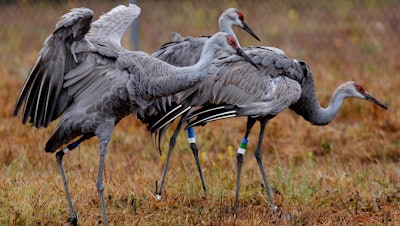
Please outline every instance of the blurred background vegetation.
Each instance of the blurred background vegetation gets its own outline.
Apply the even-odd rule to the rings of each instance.
[[[400,173],[398,165],[400,161],[400,64],[400,0],[308,1],[286,0],[251,1],[227,0],[180,1],[136,0],[142,11],[138,21],[138,49],[150,53],[169,41],[171,32],[177,32],[185,36],[210,35],[218,31],[218,17],[226,8],[235,7],[244,12],[245,20],[262,41],[258,42],[240,29],[235,30],[242,46],[256,45],[273,46],[284,50],[288,57],[302,59],[308,63],[313,72],[320,102],[326,106],[335,87],[349,79],[361,83],[372,95],[389,104],[389,111],[382,111],[371,104],[356,100],[346,100],[338,116],[330,125],[323,127],[312,126],[288,110],[280,114],[267,125],[263,148],[267,170],[279,207],[294,216],[291,220],[296,224],[342,223],[347,224],[372,224],[400,220]],[[0,224],[57,224],[68,217],[64,195],[53,156],[43,153],[43,147],[54,126],[46,130],[38,130],[21,125],[19,118],[13,118],[11,114],[19,90],[36,59],[45,39],[53,30],[60,17],[74,7],[87,7],[93,9],[96,18],[118,4],[127,4],[131,1],[31,0],[0,0],[0,138],[3,143],[0,153]],[[198,130],[198,142],[202,152],[202,158],[211,198],[203,201],[196,171],[184,137],[180,138],[173,159],[171,173],[166,185],[167,201],[159,203],[152,201],[153,184],[159,177],[162,165],[158,154],[140,122],[129,117],[118,125],[114,133],[106,166],[106,191],[110,194],[108,202],[112,222],[117,225],[142,221],[173,225],[233,223],[232,216],[225,207],[233,202],[235,166],[234,152],[244,131],[245,120],[233,119],[212,123]],[[100,215],[94,183],[97,163],[97,148],[94,140],[67,157],[67,173],[72,179],[71,184],[84,225],[93,225]],[[271,216],[265,212],[268,201],[258,181],[258,170],[250,153],[244,171],[241,198],[243,214],[239,221],[246,225],[269,221]],[[123,46],[132,50],[130,30],[123,39]],[[251,137],[248,150],[254,150],[256,133]]]
[[[262,39],[262,43],[257,43],[241,31],[237,31],[243,45],[262,45],[275,46],[284,50],[289,57],[300,58],[312,64],[325,64],[327,70],[333,73],[347,73],[350,68],[358,68],[354,74],[365,76],[365,72],[380,73],[379,69],[382,65],[389,69],[399,67],[396,62],[399,57],[399,45],[400,23],[400,2],[395,0],[381,1],[377,0],[333,1],[298,1],[294,0],[286,1],[273,0],[269,1],[234,1],[230,0],[216,1],[162,1],[150,0],[142,1],[138,0],[138,4],[142,7],[142,13],[139,19],[140,28],[139,33],[139,49],[148,52],[152,52],[163,43],[169,41],[169,34],[173,31],[186,35],[194,36],[214,33],[218,30],[217,21],[220,13],[229,7],[236,7],[244,12],[246,20],[253,29]],[[2,54],[1,62],[15,61],[12,56],[22,50],[29,55],[38,51],[44,39],[54,27],[60,16],[71,8],[85,6],[93,9],[97,17],[117,4],[126,4],[130,1],[80,1],[76,0],[62,1],[25,0],[11,1],[1,0],[0,7],[1,12],[0,19],[1,44]],[[25,62],[30,66],[32,62]]]

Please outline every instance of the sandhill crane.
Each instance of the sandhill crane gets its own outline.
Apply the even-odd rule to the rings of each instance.
[[[255,155],[260,169],[272,210],[276,209],[268,183],[262,161],[261,147],[265,126],[269,120],[288,107],[314,125],[325,125],[332,121],[338,112],[345,98],[358,98],[367,100],[387,110],[387,106],[383,104],[367,93],[363,87],[354,81],[345,82],[335,90],[328,108],[322,108],[317,100],[312,72],[305,62],[287,58],[286,56],[270,48],[260,47],[243,47],[244,52],[257,64],[259,70],[245,65],[238,57],[222,54],[213,62],[209,76],[193,88],[180,92],[173,97],[177,107],[171,110],[172,113],[162,120],[167,121],[187,112],[178,109],[186,109],[190,107],[200,106],[199,109],[182,118],[174,134],[170,139],[175,139],[183,120],[189,121],[187,127],[202,125],[208,122],[231,117],[248,116],[245,135],[237,154],[237,175],[234,214],[237,213],[240,184],[241,167],[249,133],[255,122],[259,121],[261,126]],[[153,121],[163,126],[168,124]],[[164,128],[153,128],[153,130]],[[170,145],[176,143],[171,141]]]
[[[167,43],[153,53],[152,56],[160,59],[176,66],[188,66],[193,65],[198,62],[201,52],[202,48],[207,40],[211,37],[210,36],[192,37],[183,37],[179,34],[175,32],[171,34],[172,38],[172,42]],[[241,47],[239,42],[234,32],[232,27],[235,26],[239,27],[247,32],[256,39],[260,41],[258,37],[247,24],[244,20],[244,16],[242,12],[235,8],[229,8],[223,12],[219,18],[219,28],[221,32],[225,32],[235,37],[237,43],[239,47]]]
[[[140,109],[145,109],[151,104],[153,99],[173,94],[193,86],[206,76],[215,53],[221,51],[238,54],[246,58],[233,37],[227,33],[219,32],[212,36],[205,45],[199,62],[189,67],[176,67],[150,56],[144,52],[130,51],[123,48],[120,43],[122,36],[129,25],[140,13],[140,8],[130,3],[129,7],[121,5],[114,8],[91,24],[93,14],[92,10],[85,8],[77,8],[64,15],[57,24],[54,32],[47,38],[36,62],[29,74],[20,92],[13,114],[17,115],[23,105],[22,123],[30,122],[36,128],[45,127],[62,114],[61,119],[54,132],[47,142],[45,148],[45,152],[54,152],[67,143],[67,148],[58,151],[56,155],[67,197],[70,213],[69,223],[77,225],[77,216],[74,210],[68,188],[62,162],[63,155],[77,146],[83,141],[95,136],[99,138],[100,159],[98,175],[96,186],[99,194],[103,223],[108,224],[103,194],[104,188],[102,180],[104,168],[104,162],[108,144],[111,138],[114,126],[124,117]]]
[[[189,66],[195,64],[199,60],[202,49],[206,41],[210,38],[209,36],[193,37],[183,37],[174,31],[171,35],[173,41],[165,44],[153,53],[152,56],[174,65],[179,66]],[[233,36],[237,40],[237,44],[240,46],[232,27],[236,26],[241,28],[247,32],[252,36],[259,41],[261,41],[244,20],[244,16],[242,12],[235,8],[229,8],[223,12],[219,18],[219,28],[221,32],[225,32]],[[138,111],[138,117],[145,123],[151,123],[152,120],[159,115],[159,111],[163,112],[167,111],[166,104],[171,102],[171,97],[162,98],[154,102],[154,107],[146,109],[146,112]],[[160,188],[156,195],[158,199],[161,199],[161,190],[162,190],[172,150],[168,152],[167,159],[164,168],[160,185]],[[198,156],[198,149],[194,137],[194,130],[189,128],[191,135],[189,138],[189,144],[194,155]],[[203,191],[206,192],[206,187],[201,169],[202,168],[198,168],[202,185]],[[196,165],[200,166],[198,161]],[[196,162],[198,159],[196,156]]]

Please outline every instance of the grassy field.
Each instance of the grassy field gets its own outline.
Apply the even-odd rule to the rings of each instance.
[[[216,22],[220,13],[228,7],[236,7],[244,12],[246,21],[263,41],[257,42],[240,30],[236,30],[242,46],[253,45],[276,46],[284,50],[289,57],[305,60],[313,70],[318,96],[322,106],[328,105],[331,94],[338,85],[348,80],[354,80],[360,83],[373,95],[389,105],[388,112],[362,100],[346,100],[336,119],[329,125],[322,127],[313,126],[291,111],[285,111],[272,120],[267,127],[263,147],[263,155],[268,177],[279,209],[278,213],[272,213],[268,207],[268,199],[264,191],[257,164],[253,156],[259,126],[251,134],[243,169],[239,213],[235,219],[232,213],[235,188],[236,162],[235,153],[245,129],[246,118],[230,119],[209,124],[196,130],[208,193],[203,195],[193,158],[183,133],[179,138],[172,159],[162,201],[155,199],[155,182],[160,179],[165,152],[160,157],[146,129],[133,115],[122,120],[114,131],[107,158],[104,180],[108,215],[111,225],[267,225],[271,224],[316,225],[400,225],[400,94],[399,37],[400,29],[399,4],[394,1],[347,1],[332,3],[316,1],[300,4],[296,1],[244,2],[225,0],[217,3],[197,1],[139,1],[142,11],[140,18],[140,49],[150,53],[169,40],[169,34],[173,31],[192,36],[215,33],[218,28]],[[117,3],[68,1],[62,4],[21,3],[0,6],[0,140],[0,225],[63,225],[68,217],[67,203],[54,155],[44,153],[44,146],[56,125],[56,121],[46,130],[22,125],[19,117],[12,117],[14,104],[25,77],[34,63],[44,40],[54,27],[60,16],[71,8],[81,6],[92,8],[96,18],[113,7]],[[97,141],[94,137],[66,156],[64,161],[75,208],[81,225],[95,225],[101,220],[100,205],[95,184],[99,157]],[[123,45],[129,48],[129,37],[125,37]],[[167,149],[167,139],[162,144],[163,150]]]

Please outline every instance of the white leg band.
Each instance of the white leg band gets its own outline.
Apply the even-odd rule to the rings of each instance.
[[[196,143],[195,138],[196,137],[191,137],[193,138],[188,138],[189,145],[191,143]]]
[[[242,154],[244,155],[246,151],[246,149],[242,148],[238,148],[238,149],[237,153]]]
[[[63,149],[63,153],[65,154],[70,151],[67,147]]]

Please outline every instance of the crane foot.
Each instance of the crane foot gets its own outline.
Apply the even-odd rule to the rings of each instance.
[[[67,221],[68,223],[69,221],[69,225],[73,226],[77,226],[78,224],[77,225],[78,220],[77,217],[69,217]]]

